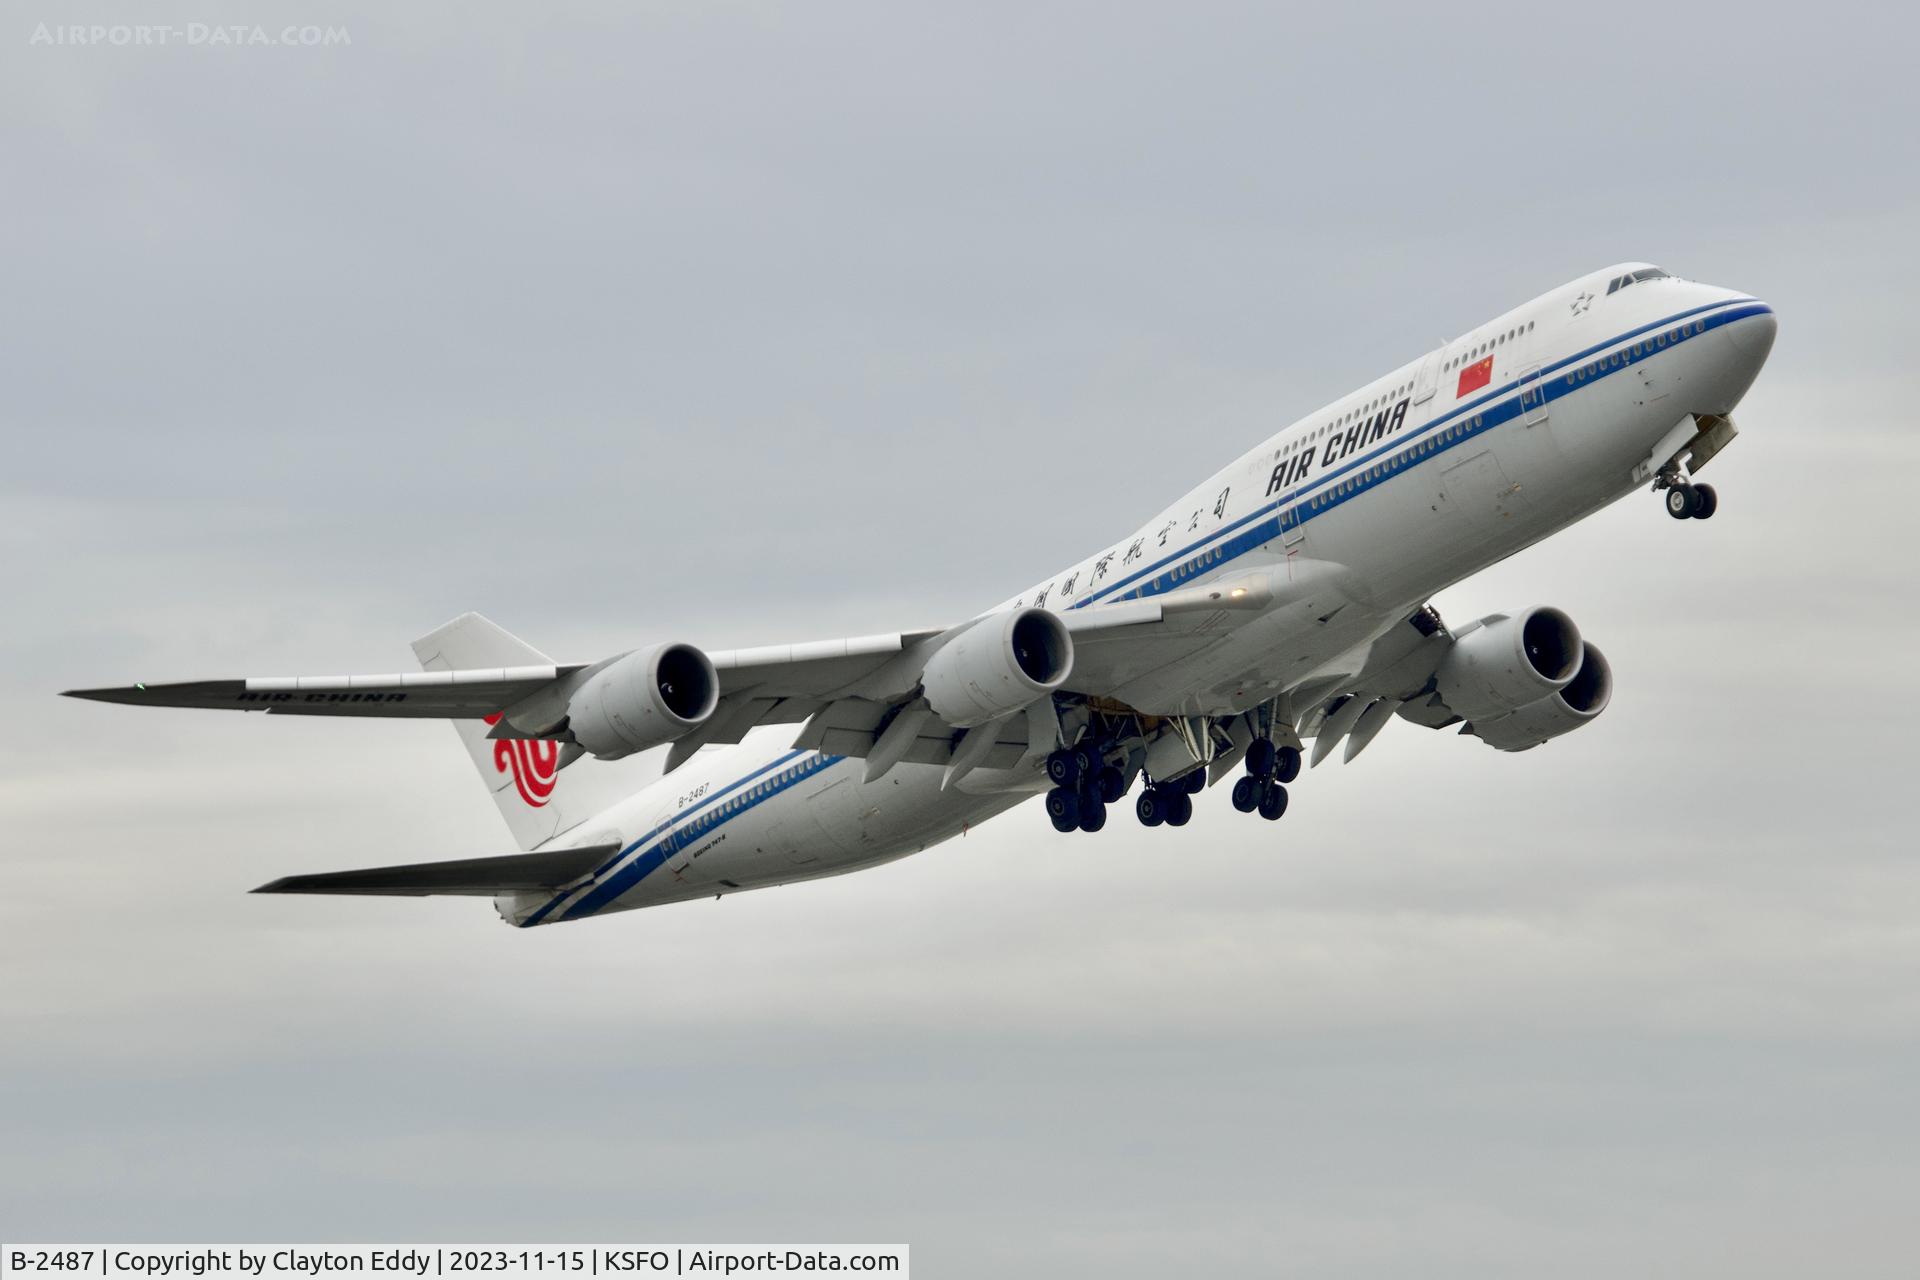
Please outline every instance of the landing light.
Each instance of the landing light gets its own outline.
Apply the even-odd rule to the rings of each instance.
[[[1247,594],[1247,589],[1243,587],[1235,587],[1230,590],[1230,596],[1237,599],[1243,597]]]

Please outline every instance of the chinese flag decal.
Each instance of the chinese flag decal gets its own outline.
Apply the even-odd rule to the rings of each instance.
[[[1490,384],[1494,357],[1489,355],[1462,370],[1459,377],[1456,399]]]

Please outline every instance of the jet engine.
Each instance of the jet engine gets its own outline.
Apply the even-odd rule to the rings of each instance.
[[[1454,714],[1475,724],[1525,708],[1563,689],[1575,678],[1580,666],[1583,643],[1576,626],[1566,614],[1555,608],[1537,607],[1515,615],[1494,615],[1461,632],[1435,671],[1436,690],[1445,706]]]
[[[664,644],[628,653],[590,676],[568,699],[566,720],[575,740],[596,758],[610,760],[668,743],[697,727],[713,713],[719,699],[719,678],[710,660],[699,649],[683,644]]]
[[[1073,665],[1073,642],[1063,622],[1051,612],[1026,607],[982,618],[939,649],[927,663],[921,677],[922,690],[933,712],[950,725],[968,729],[1019,710],[1063,685]]]
[[[1505,751],[1522,751],[1583,726],[1603,712],[1610,701],[1613,683],[1610,665],[1598,648],[1583,641],[1578,666],[1572,679],[1560,689],[1506,715],[1472,722],[1467,730],[1492,746]]]

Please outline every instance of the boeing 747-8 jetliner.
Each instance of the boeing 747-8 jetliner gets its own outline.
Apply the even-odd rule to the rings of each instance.
[[[413,644],[423,673],[341,677],[256,678],[73,691],[72,696],[140,705],[240,709],[277,714],[451,719],[523,853],[284,877],[259,892],[491,896],[506,921],[526,927],[850,872],[928,848],[1040,794],[1058,831],[1098,832],[1126,795],[1145,826],[1184,827],[1201,788],[1230,779],[1234,809],[1278,820],[1308,750],[1315,765],[1341,745],[1350,761],[1394,718],[1472,735],[1500,751],[1523,751],[1594,721],[1610,701],[1611,667],[1562,611],[1534,606],[1449,628],[1426,602],[1435,593],[1643,487],[1676,519],[1711,518],[1718,498],[1692,477],[1736,436],[1731,414],[1768,358],[1777,326],[1760,300],[1635,263],[1611,267],[1547,292],[1304,417],[1234,460],[1129,534],[977,617],[941,628],[723,652],[666,642],[588,663],[557,663],[476,614],[464,614]],[[591,761],[661,751],[661,778],[608,808],[589,803]]]

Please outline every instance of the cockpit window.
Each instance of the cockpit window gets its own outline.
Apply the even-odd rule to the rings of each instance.
[[[1635,283],[1648,280],[1670,278],[1670,274],[1656,267],[1649,267],[1616,277],[1609,284],[1607,293],[1612,294]]]

